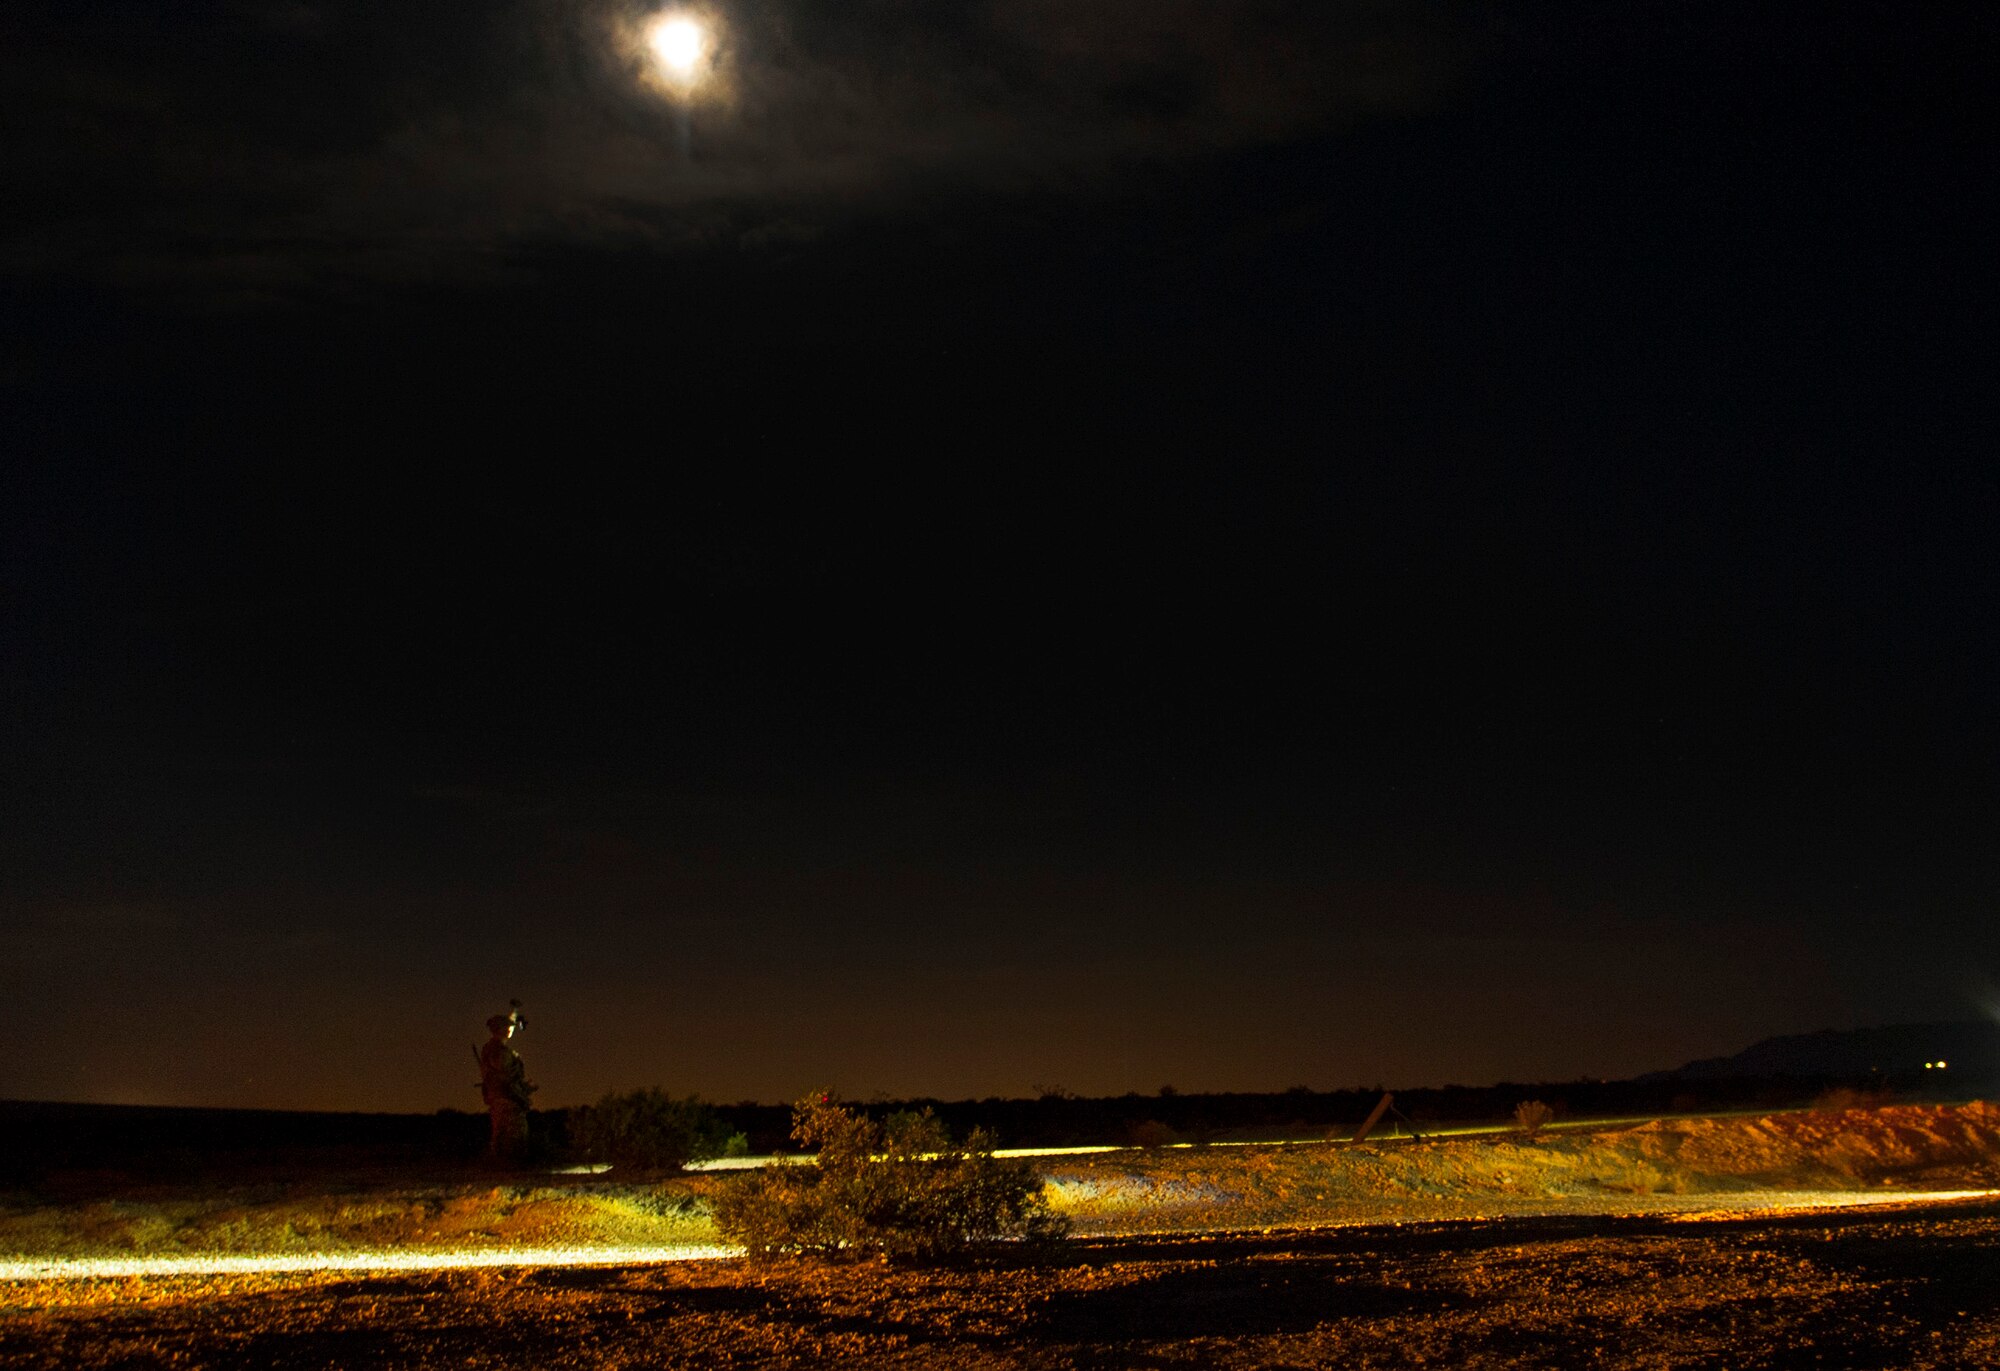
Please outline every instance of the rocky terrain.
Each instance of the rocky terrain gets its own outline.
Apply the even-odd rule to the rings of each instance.
[[[869,1365],[912,1368],[1659,1367],[1991,1367],[2000,1361],[2000,1206],[1990,1201],[1909,1209],[1704,1221],[1655,1218],[1513,1219],[1249,1236],[1073,1241],[1052,1261],[909,1271],[874,1265],[747,1267],[738,1260],[605,1268],[424,1273],[33,1282],[0,1286],[0,1362],[24,1368],[123,1367],[800,1367]]]
[[[184,1275],[0,1279],[0,1361],[10,1366],[902,1366],[906,1367],[1705,1366],[1986,1367],[2000,1358],[2000,1107],[1978,1104],[1670,1121],[1536,1136],[1309,1146],[1132,1150],[1045,1161],[1054,1196],[1080,1233],[1050,1257],[1006,1253],[981,1265],[921,1271],[870,1264],[752,1266],[736,1259],[639,1264],[615,1258],[612,1245],[711,1242],[705,1199],[724,1178],[702,1175],[646,1184],[601,1177],[254,1179],[241,1184],[145,1193],[82,1175],[47,1193],[10,1195],[0,1218],[0,1248],[16,1259],[178,1256],[196,1264]],[[200,1261],[223,1254],[514,1251],[530,1246],[602,1254],[603,1265],[522,1265],[474,1270],[201,1272]]]

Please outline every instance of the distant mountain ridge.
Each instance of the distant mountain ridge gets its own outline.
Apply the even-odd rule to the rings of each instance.
[[[1684,1079],[1704,1080],[1762,1077],[1841,1078],[1877,1075],[1908,1079],[1913,1073],[1940,1070],[1939,1082],[2000,1080],[2000,1022],[1974,1021],[1892,1025],[1850,1030],[1830,1030],[1767,1038],[1732,1056],[1696,1060],[1671,1071],[1650,1073],[1639,1080]]]

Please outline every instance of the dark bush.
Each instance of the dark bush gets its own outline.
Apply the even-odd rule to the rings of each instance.
[[[1047,1208],[1040,1178],[1029,1164],[994,1158],[991,1136],[977,1130],[957,1145],[929,1109],[901,1112],[880,1123],[824,1094],[813,1094],[794,1106],[792,1138],[818,1154],[810,1162],[774,1165],[730,1180],[716,1198],[715,1216],[718,1231],[759,1259],[785,1255],[829,1257],[879,1254],[897,1259],[933,1261],[1001,1240],[1052,1241],[1067,1233],[1068,1221]]]
[[[607,1094],[594,1105],[574,1112],[569,1129],[572,1150],[583,1159],[639,1169],[678,1170],[690,1163],[726,1154],[735,1140],[731,1131],[698,1096],[677,1098],[658,1088]]]
[[[1513,1113],[1516,1130],[1524,1136],[1532,1137],[1554,1118],[1554,1110],[1541,1100],[1527,1100],[1517,1104]]]

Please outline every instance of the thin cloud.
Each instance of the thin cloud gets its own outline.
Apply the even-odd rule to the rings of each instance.
[[[331,7],[280,1],[133,13],[42,3],[6,22],[14,72],[0,152],[18,171],[29,211],[0,236],[0,267],[18,275],[65,271],[130,282],[205,282],[255,299],[347,279],[495,277],[516,269],[520,251],[554,245],[592,249],[802,248],[843,215],[903,212],[939,187],[982,193],[1095,193],[1128,169],[1315,133],[1359,117],[1423,107],[1449,86],[1459,47],[1451,27],[1427,7],[1230,0],[1002,0],[966,5],[868,0],[832,7],[800,0],[743,0],[711,11],[723,37],[713,82],[686,118],[646,82],[637,37],[650,7],[590,0]]]

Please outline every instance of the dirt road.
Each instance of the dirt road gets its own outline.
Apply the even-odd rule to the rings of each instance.
[[[1051,1262],[912,1272],[871,1265],[761,1270],[731,1261],[634,1268],[455,1272],[358,1278],[348,1275],[27,1282],[0,1287],[0,1362],[12,1367],[748,1367],[883,1366],[918,1368],[1299,1367],[1995,1367],[2000,1357],[2000,1202],[1989,1200],[1898,1209],[1698,1221],[1663,1217],[1520,1219],[1273,1235],[1072,1241]]]

